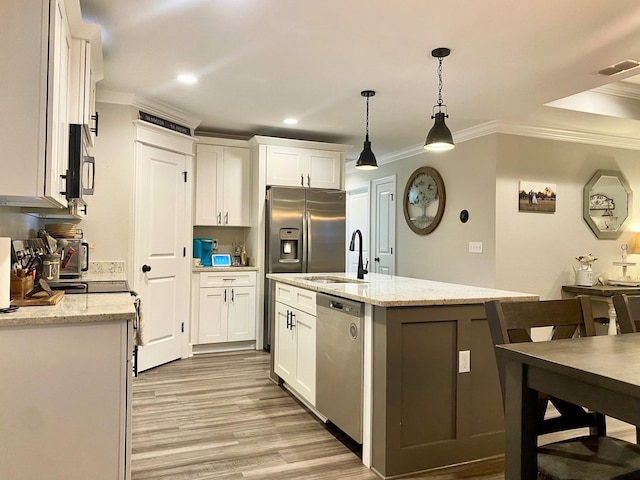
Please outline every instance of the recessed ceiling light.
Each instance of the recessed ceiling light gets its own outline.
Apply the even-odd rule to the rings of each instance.
[[[177,76],[177,80],[181,83],[189,85],[193,85],[193,84],[197,83],[198,80],[196,76],[189,74],[181,74]]]
[[[298,120],[294,118],[288,118],[284,120],[284,123],[290,125],[294,125],[298,123]]]

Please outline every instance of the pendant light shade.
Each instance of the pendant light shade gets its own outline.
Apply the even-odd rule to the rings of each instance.
[[[447,107],[443,104],[442,95],[442,89],[443,85],[442,78],[442,59],[450,54],[450,49],[446,48],[437,48],[432,51],[432,56],[439,59],[438,73],[439,81],[439,89],[438,102],[433,108],[433,113],[431,117],[435,121],[433,126],[427,135],[424,148],[429,151],[446,151],[454,148],[455,146],[451,132],[445,122],[445,118],[448,118]],[[444,106],[444,112],[442,111]]]
[[[355,166],[357,168],[363,170],[370,170],[379,168],[374,154],[371,149],[371,142],[369,141],[368,130],[369,104],[369,98],[375,95],[375,91],[369,90],[361,91],[361,96],[366,97],[366,128],[364,146]]]

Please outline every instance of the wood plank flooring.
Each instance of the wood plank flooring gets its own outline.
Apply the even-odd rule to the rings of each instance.
[[[250,352],[202,355],[170,363],[142,373],[133,382],[133,405],[132,480],[197,480],[222,479],[285,480],[289,479],[322,480],[346,479],[353,480],[375,480],[377,476],[362,465],[356,446],[344,439],[340,432],[329,430],[283,389],[268,380],[269,356],[265,352]],[[443,469],[405,478],[419,480],[504,480],[502,457],[466,465]],[[608,422],[609,432],[628,440],[634,440],[635,430],[621,421],[615,428]]]

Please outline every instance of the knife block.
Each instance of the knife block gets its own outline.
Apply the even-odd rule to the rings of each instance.
[[[31,291],[34,287],[34,279],[30,276],[23,277],[19,277],[12,273],[11,272],[10,289],[10,299],[24,299],[26,294]]]

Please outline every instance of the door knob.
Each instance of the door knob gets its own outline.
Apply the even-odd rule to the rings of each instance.
[[[143,273],[147,273],[147,272],[151,271],[151,266],[145,264],[145,265],[142,266],[142,271]]]

